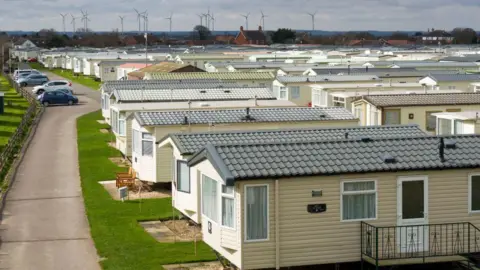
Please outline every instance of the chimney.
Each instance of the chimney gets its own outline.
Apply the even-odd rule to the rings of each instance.
[[[365,69],[367,73],[369,70],[368,64],[366,67],[365,65]]]
[[[247,118],[250,117],[250,109],[248,106],[246,109],[246,114]]]
[[[350,75],[350,65],[348,65],[348,75]]]
[[[441,162],[445,162],[444,152],[445,142],[444,144],[444,139],[442,138],[440,138],[439,150],[439,154]]]
[[[186,125],[188,124],[188,118],[185,114],[184,119],[184,120],[183,124]]]
[[[349,133],[347,132],[345,132],[345,139],[348,139],[349,135]]]
[[[258,106],[257,97],[257,95],[255,95],[254,98],[254,102],[255,106]]]
[[[262,31],[262,26],[259,25],[258,30],[261,31]]]
[[[240,26],[240,31],[243,32],[244,30],[243,26]]]

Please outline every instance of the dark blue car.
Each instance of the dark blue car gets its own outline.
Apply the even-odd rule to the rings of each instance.
[[[78,98],[72,95],[60,90],[56,90],[52,91],[49,91],[45,92],[38,97],[39,102],[45,106],[54,105],[73,105],[78,103]]]

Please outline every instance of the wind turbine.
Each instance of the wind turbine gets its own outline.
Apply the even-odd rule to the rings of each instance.
[[[142,14],[144,21],[144,32],[147,33],[148,33],[148,13],[146,9]]]
[[[77,18],[81,18],[79,17],[74,17],[73,14],[70,14],[72,19],[71,22],[71,23],[73,27],[73,33],[77,32],[76,31],[75,22]]]
[[[201,15],[205,18],[204,23],[205,21],[205,27],[208,28],[209,28],[208,15],[209,14],[204,13]]]
[[[138,10],[134,8],[134,10],[137,14],[138,26],[138,32],[140,35],[141,31],[141,21],[142,15]]]
[[[124,20],[125,16],[119,16],[121,25],[121,33],[123,36],[124,30]]]
[[[210,8],[208,5],[207,12],[208,13],[204,14],[206,19],[206,24],[207,28],[211,29],[210,28]]]
[[[88,17],[88,12],[86,11],[81,10],[81,12],[83,16],[82,15],[82,20],[84,23],[84,32],[87,32],[88,30],[88,21],[90,21],[90,19]]]
[[[215,18],[213,12],[210,16],[212,24],[212,28],[211,31],[213,32],[215,28]]]
[[[60,15],[62,18],[63,30],[64,34],[66,33],[65,18],[67,15],[68,14],[64,14],[60,13]]]
[[[307,12],[308,15],[311,16],[312,24],[312,31],[316,30],[315,29],[315,16],[318,10],[317,10],[313,13],[309,13]]]
[[[266,31],[265,30],[264,21],[265,21],[265,17],[269,17],[268,16],[264,14],[262,10],[260,11],[261,15],[261,20],[262,30]]]
[[[197,15],[200,19],[200,25],[203,26],[203,14],[197,14]]]
[[[172,27],[172,22],[173,12],[171,12],[170,15],[171,16],[164,19],[170,20],[169,21],[169,32],[171,35]]]
[[[248,18],[250,14],[250,13],[245,14],[247,15],[242,15],[241,13],[241,16],[245,18],[246,25],[244,26],[246,26],[246,30],[248,30]]]

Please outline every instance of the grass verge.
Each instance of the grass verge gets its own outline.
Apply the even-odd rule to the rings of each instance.
[[[88,76],[81,75],[75,76],[71,70],[57,69],[59,68],[53,69],[49,69],[45,68],[42,64],[38,63],[29,63],[30,67],[34,69],[45,71],[48,71],[64,78],[73,82],[73,83],[77,83],[91,88],[95,90],[99,90],[101,83]]]
[[[0,115],[0,151],[4,147],[19,125],[25,113],[28,108],[29,104],[21,95],[16,92],[14,88],[10,86],[7,79],[1,76],[0,77],[0,90],[4,92],[4,113]]]
[[[108,146],[107,142],[111,141],[113,135],[99,132],[100,128],[108,128],[106,124],[99,124],[96,120],[102,119],[100,110],[80,117],[77,121],[79,159],[81,182],[87,214],[91,229],[91,233],[97,249],[99,256],[106,259],[101,262],[103,269],[163,269],[160,265],[176,263],[215,260],[215,256],[208,246],[202,242],[197,242],[197,256],[194,255],[194,243],[160,243],[144,231],[137,221],[142,220],[153,220],[172,217],[171,199],[150,199],[121,202],[113,200],[108,193],[98,182],[99,181],[115,179],[115,172],[123,171],[107,158],[121,155],[118,151]]]

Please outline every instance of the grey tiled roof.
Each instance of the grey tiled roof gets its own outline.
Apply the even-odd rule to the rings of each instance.
[[[197,89],[185,89],[162,89],[132,90],[116,90],[112,93],[118,102],[152,102],[175,101],[196,101],[219,100],[247,100],[255,98],[265,100],[271,100],[276,99],[269,88],[219,88]]]
[[[226,87],[233,88],[238,88],[243,87],[239,84],[231,81],[227,82],[216,79],[188,79],[184,80],[128,80],[108,81],[102,84],[102,88],[105,93],[111,93],[114,89],[125,90],[132,90],[153,89],[184,89],[193,88],[197,89]]]
[[[456,145],[454,149],[444,148],[444,163],[441,159],[439,152],[440,139],[435,136],[429,136],[402,138],[355,139],[349,140],[276,143],[241,144],[233,145],[207,145],[203,150],[196,153],[189,161],[190,167],[207,158],[227,183],[231,185],[236,180],[242,180],[267,178],[300,177],[304,176],[378,172],[425,170],[436,170],[480,167],[480,135],[463,135],[458,136],[444,136],[446,145],[449,141],[455,141]],[[389,163],[384,160],[387,155],[396,159],[393,163]]]
[[[343,76],[335,75],[328,75],[306,76],[303,75],[299,76],[277,76],[277,80],[282,83],[296,83],[309,82],[316,83],[314,82],[335,81],[370,81],[374,80],[378,81],[382,80],[376,75],[372,74],[370,75],[341,75]]]
[[[226,123],[247,123],[270,122],[282,122],[313,121],[352,120],[357,119],[346,108],[336,107],[323,108],[317,107],[286,107],[282,108],[249,108],[250,119],[245,118],[247,109],[230,109],[208,110],[185,110],[169,111],[147,112],[136,112],[134,116],[141,126],[170,125],[180,125],[185,123],[186,116],[190,124],[204,124],[211,123],[215,124]]]
[[[171,138],[182,155],[188,154],[192,154],[200,150],[207,144],[220,144],[272,142],[295,142],[318,140],[330,140],[350,138],[373,137],[405,137],[420,136],[427,135],[416,125],[389,125],[384,126],[372,126],[335,128],[307,128],[268,130],[240,131],[207,132],[189,133],[179,133],[169,134],[158,142],[165,140],[163,139]]]
[[[377,95],[363,96],[362,98],[372,104],[378,107],[406,106],[446,105],[469,105],[480,104],[480,93],[444,93],[442,94],[410,94],[388,95]]]
[[[427,75],[438,82],[441,81],[480,81],[480,75],[476,74],[429,74],[431,75]]]

